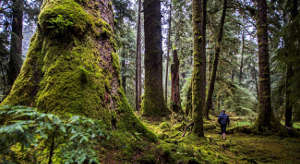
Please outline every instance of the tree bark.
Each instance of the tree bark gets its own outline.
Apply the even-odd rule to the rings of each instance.
[[[291,82],[291,79],[293,75],[293,70],[291,65],[287,64],[286,72],[285,91],[285,97],[286,95],[285,101],[286,99],[285,108],[285,126],[290,127],[292,127],[292,104],[290,100],[291,98],[290,93],[291,95],[291,90],[290,86]]]
[[[210,53],[208,59],[209,57],[208,61],[209,60],[208,66],[209,64],[208,69],[208,75],[211,75],[213,64],[213,53]],[[210,83],[211,79],[211,76],[208,76],[208,80]]]
[[[240,68],[239,79],[239,84],[241,84],[243,75],[243,71],[244,61],[244,55],[245,41],[245,36],[244,31],[243,29],[242,36],[242,43],[241,58]]]
[[[38,28],[31,41],[30,47],[24,64],[21,71],[14,84],[10,93],[2,103],[2,105],[20,105],[37,107],[39,111],[45,112],[49,112],[64,116],[69,114],[82,115],[90,118],[102,120],[105,125],[109,128],[113,127],[123,130],[142,133],[149,137],[153,136],[141,123],[135,116],[127,101],[123,90],[121,86],[120,71],[120,66],[118,56],[115,50],[116,42],[114,38],[113,26],[114,22],[112,5],[110,0],[93,0],[89,1],[57,0],[44,1],[43,7],[39,16]],[[64,23],[61,22],[62,18]]]
[[[257,71],[255,68],[255,66],[253,66],[252,69],[251,73],[252,71],[251,75],[252,73],[252,78],[254,79],[256,92],[257,96],[257,100],[258,100],[259,94],[258,84]]]
[[[177,50],[174,50],[173,53],[173,64],[171,66],[171,77],[172,81],[171,100],[171,108],[173,112],[180,113],[182,112],[181,105],[180,93],[179,80],[179,65],[180,65],[177,54]]]
[[[203,124],[203,114],[205,102],[206,78],[206,58],[205,53],[203,53],[204,46],[205,32],[203,26],[207,26],[204,18],[203,17],[205,16],[204,11],[206,11],[206,0],[201,1],[199,0],[192,0],[192,13],[193,35],[193,54],[194,58],[192,84],[192,98],[193,114],[193,118],[194,124],[193,133],[200,137],[204,137]]]
[[[141,4],[142,6],[141,1],[142,0],[138,0],[138,12],[137,29],[136,47],[136,80],[136,110],[139,111],[141,107]]]
[[[168,38],[167,53],[166,68],[165,83],[165,103],[168,104],[168,94],[167,96],[168,92],[167,94],[168,88],[168,79],[169,71],[168,73],[169,63],[169,55],[171,47],[171,43],[170,39],[171,35],[171,29],[172,25],[171,27],[172,17],[172,0],[170,0],[170,7],[169,16],[169,20],[168,24],[169,24],[168,34]]]
[[[163,116],[167,116],[169,114],[169,110],[167,108],[164,100],[162,82],[162,45],[161,22],[161,10],[160,12],[161,7],[160,0],[144,0],[144,21],[145,43],[145,56],[144,60],[145,68],[145,87],[143,100],[142,104],[143,112],[143,116],[159,118]]]
[[[285,126],[290,127],[292,127],[292,118],[293,106],[291,100],[291,85],[292,81],[291,81],[294,74],[293,68],[292,64],[288,63],[286,65],[286,80],[285,91],[286,96],[285,101],[286,99],[285,108]],[[293,0],[293,7],[291,13],[291,21],[295,21],[294,20],[298,14],[298,0]]]
[[[22,37],[23,19],[23,12],[24,4],[23,0],[13,0],[12,3],[12,28],[11,35],[10,50],[10,54],[8,66],[8,84],[10,89],[12,86],[20,71],[22,64],[22,43],[23,35]]]
[[[216,78],[216,75],[219,61],[219,57],[221,49],[223,34],[224,25],[225,21],[227,5],[227,0],[224,0],[223,9],[221,18],[220,23],[220,30],[218,36],[217,45],[216,43],[215,57],[213,65],[213,69],[211,75],[211,79],[209,87],[208,94],[206,102],[205,115],[206,119],[209,119],[209,111],[212,107],[212,98],[214,90]]]
[[[185,96],[186,96],[186,100],[185,109],[186,111],[185,112],[186,116],[188,116],[192,118],[193,118],[192,102],[192,81],[190,81],[190,83],[188,87],[188,90]]]
[[[122,84],[121,82],[125,95],[126,93],[126,83],[127,79],[126,72],[126,53],[122,52],[121,58],[122,56],[121,65],[122,70],[121,72],[121,76]]]
[[[275,121],[273,113],[271,106],[271,99],[270,76],[269,62],[268,41],[268,35],[267,12],[267,5],[266,0],[255,0],[258,10],[256,19],[257,31],[258,46],[259,66],[259,111],[257,126],[259,131],[263,131],[265,129],[271,129],[275,128],[275,124],[274,126]]]

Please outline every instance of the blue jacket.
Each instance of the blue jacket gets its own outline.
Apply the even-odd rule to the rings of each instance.
[[[221,113],[218,117],[218,123],[222,125],[227,125],[228,123],[228,126],[230,122],[229,117],[228,115],[222,112]]]

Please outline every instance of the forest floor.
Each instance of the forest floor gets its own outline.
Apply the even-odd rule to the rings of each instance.
[[[162,163],[292,163],[290,164],[300,163],[300,138],[292,137],[282,137],[273,135],[265,136],[241,133],[228,134],[226,140],[222,139],[219,133],[220,129],[215,118],[209,121],[205,121],[204,130],[205,128],[205,138],[199,138],[188,132],[182,137],[183,132],[186,125],[179,122],[176,122],[169,120],[163,122],[143,121],[146,126],[151,130],[156,133],[159,139],[159,143],[155,147],[161,149],[160,158],[167,155],[169,159],[159,159],[150,154],[158,154],[149,150],[148,153],[149,159],[147,159],[147,155],[143,155],[143,163]],[[252,125],[252,123],[242,118],[235,118],[231,123],[229,130],[238,126]],[[295,128],[300,128],[300,123],[294,123]]]

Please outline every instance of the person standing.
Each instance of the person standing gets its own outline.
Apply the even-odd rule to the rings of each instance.
[[[229,117],[225,112],[225,110],[222,110],[222,111],[218,117],[218,123],[221,125],[221,129],[222,139],[224,139],[225,141],[226,137],[226,128],[227,124],[229,126],[230,121]]]

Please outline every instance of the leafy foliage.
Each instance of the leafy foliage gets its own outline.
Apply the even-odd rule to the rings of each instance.
[[[53,114],[39,113],[34,108],[21,106],[1,106],[0,111],[0,122],[3,126],[0,127],[0,154],[2,154],[0,160],[5,163],[10,162],[14,163],[20,161],[33,162],[41,160],[44,161],[56,161],[60,163],[82,163],[86,162],[91,163],[99,163],[95,146],[103,140],[108,138],[109,136],[103,123],[98,120],[94,120],[80,116],[69,116],[65,118],[61,118]]]

